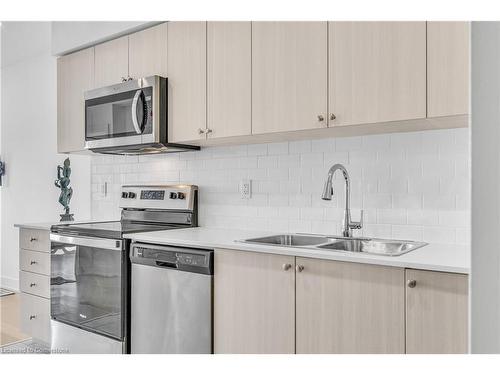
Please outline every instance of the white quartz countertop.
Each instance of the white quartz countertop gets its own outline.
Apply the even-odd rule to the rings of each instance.
[[[44,230],[50,230],[53,225],[72,223],[70,224],[87,223],[91,221],[92,220],[81,220],[77,221],[54,222],[34,223],[30,223],[14,224],[14,227],[19,228],[27,229]]]
[[[250,244],[237,241],[240,240],[275,234],[277,233],[234,230],[226,230],[199,227],[192,228],[140,233],[127,235],[124,237],[137,241],[149,243],[200,248],[219,248],[305,257],[342,261],[362,263],[418,269],[468,274],[470,270],[470,247],[465,245],[431,244],[399,256],[388,256],[327,250],[300,248],[294,248],[271,245]]]

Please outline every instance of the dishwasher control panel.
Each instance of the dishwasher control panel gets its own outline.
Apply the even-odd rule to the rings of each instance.
[[[213,274],[213,250],[197,249],[175,247],[167,246],[132,243],[130,258],[132,263],[180,270],[181,271],[186,271],[209,274]]]

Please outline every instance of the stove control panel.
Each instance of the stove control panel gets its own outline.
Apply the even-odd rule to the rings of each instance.
[[[144,208],[157,209],[165,209],[192,210],[194,206],[195,195],[197,195],[198,187],[194,185],[152,185],[146,186],[132,185],[122,186],[120,205],[121,208],[136,208],[140,209]]]

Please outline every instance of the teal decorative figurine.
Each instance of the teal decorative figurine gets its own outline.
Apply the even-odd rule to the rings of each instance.
[[[71,168],[70,167],[70,159],[66,158],[64,161],[63,166],[57,166],[57,180],[55,180],[55,186],[60,188],[61,192],[59,198],[59,203],[64,207],[65,213],[60,215],[61,217],[61,221],[74,221],[73,214],[68,213],[70,212],[69,204],[73,194],[73,188],[69,187],[70,183]]]

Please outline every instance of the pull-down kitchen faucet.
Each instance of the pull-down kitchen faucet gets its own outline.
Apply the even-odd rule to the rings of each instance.
[[[352,237],[352,229],[361,229],[363,225],[363,210],[361,210],[361,217],[359,222],[355,222],[351,221],[350,206],[350,182],[349,175],[346,169],[343,165],[339,164],[334,164],[329,170],[327,179],[324,186],[322,197],[323,200],[331,200],[333,193],[333,189],[332,180],[334,175],[337,170],[341,170],[345,181],[345,193],[346,197],[344,214],[343,229],[342,233],[343,237]]]

